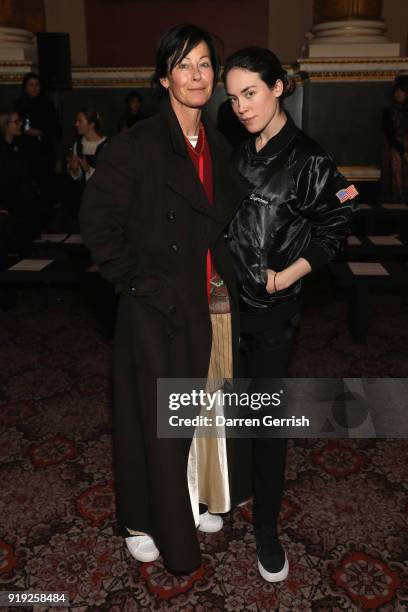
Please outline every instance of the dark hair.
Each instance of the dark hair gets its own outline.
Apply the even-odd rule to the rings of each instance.
[[[394,92],[399,89],[400,90],[404,92],[408,92],[408,74],[404,74],[396,77],[393,83],[393,92]]]
[[[84,115],[89,123],[93,123],[94,125],[95,132],[99,134],[101,133],[102,124],[102,120],[101,116],[97,110],[90,108],[82,108],[76,113],[78,114],[80,113]]]
[[[289,95],[294,90],[294,83],[288,76],[287,71],[283,68],[279,59],[272,51],[266,48],[258,47],[248,47],[237,51],[229,56],[225,63],[223,75],[224,85],[228,72],[235,68],[241,68],[253,72],[258,73],[260,77],[270,88],[274,87],[278,79],[282,80],[284,87],[282,97]]]
[[[219,76],[220,68],[220,64],[214,41],[212,37],[208,31],[192,24],[180,24],[171,28],[163,35],[159,41],[156,53],[156,65],[152,80],[153,85],[161,86],[160,79],[165,78],[184,57],[201,42],[205,42],[209,49],[211,62],[214,73],[214,88]]]
[[[29,80],[34,79],[38,81],[40,85],[40,91],[41,89],[41,80],[38,74],[33,72],[29,72],[24,75],[22,83],[22,88],[23,94],[26,94],[26,86]]]
[[[136,90],[130,90],[132,91],[128,92],[125,98],[125,103],[127,104],[133,99],[138,99],[141,104],[143,100],[143,99],[142,95]]]

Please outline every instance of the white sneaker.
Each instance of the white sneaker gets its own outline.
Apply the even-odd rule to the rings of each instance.
[[[285,559],[283,567],[280,571],[267,571],[258,559],[258,568],[261,575],[266,581],[271,582],[279,582],[284,580],[287,578],[289,571],[289,565],[287,557],[285,552]]]
[[[204,513],[199,515],[199,521],[198,530],[207,533],[213,533],[217,532],[221,530],[223,526],[223,521],[222,517],[217,514],[212,514],[207,511]]]
[[[139,535],[137,536],[131,536],[125,538],[127,547],[131,555],[137,560],[143,562],[152,562],[156,560],[160,555],[159,551],[155,545],[154,540],[150,536],[146,535]]]

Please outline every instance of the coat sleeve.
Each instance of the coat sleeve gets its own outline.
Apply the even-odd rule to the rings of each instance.
[[[346,189],[349,185],[346,179],[337,169],[330,157],[323,153],[310,156],[298,175],[296,184],[299,212],[308,219],[311,226],[311,240],[299,255],[307,260],[313,269],[318,269],[333,259],[339,251],[343,248],[345,240],[350,231],[349,227],[352,214],[355,208],[355,198],[346,199],[342,204],[340,191]]]
[[[98,265],[101,275],[116,286],[116,291],[120,292],[128,282],[136,264],[135,257],[126,235],[127,222],[133,196],[138,179],[137,174],[138,165],[136,155],[136,148],[133,138],[126,133],[112,138],[99,155],[96,171],[88,182],[83,197],[80,213],[80,223],[81,233],[85,244],[90,250],[94,262]]]

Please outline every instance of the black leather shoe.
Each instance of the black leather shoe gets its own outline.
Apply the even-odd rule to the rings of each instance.
[[[261,575],[267,582],[278,582],[284,580],[288,576],[289,568],[288,560],[285,552],[279,540],[276,530],[273,526],[261,525],[254,528],[255,534],[257,555],[258,559],[258,568]]]

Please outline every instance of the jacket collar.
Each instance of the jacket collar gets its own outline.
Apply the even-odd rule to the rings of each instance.
[[[296,135],[298,129],[287,111],[284,111],[287,117],[287,121],[279,132],[267,142],[265,146],[257,153],[255,144],[256,140],[256,137],[251,138],[248,143],[248,151],[249,155],[253,161],[257,160],[262,161],[268,160],[275,156],[287,146],[293,139]]]
[[[188,157],[188,153],[187,151],[183,133],[177,117],[172,108],[168,97],[161,99],[160,106],[160,112],[168,128],[171,144],[174,152],[183,157]]]
[[[189,156],[184,136],[177,117],[172,108],[168,98],[166,98],[161,101],[160,109],[163,117],[168,125],[171,143],[174,152],[183,157],[189,158]],[[203,124],[212,154],[213,154],[213,150],[217,148],[217,137],[215,128],[204,109],[202,112],[201,120]]]

